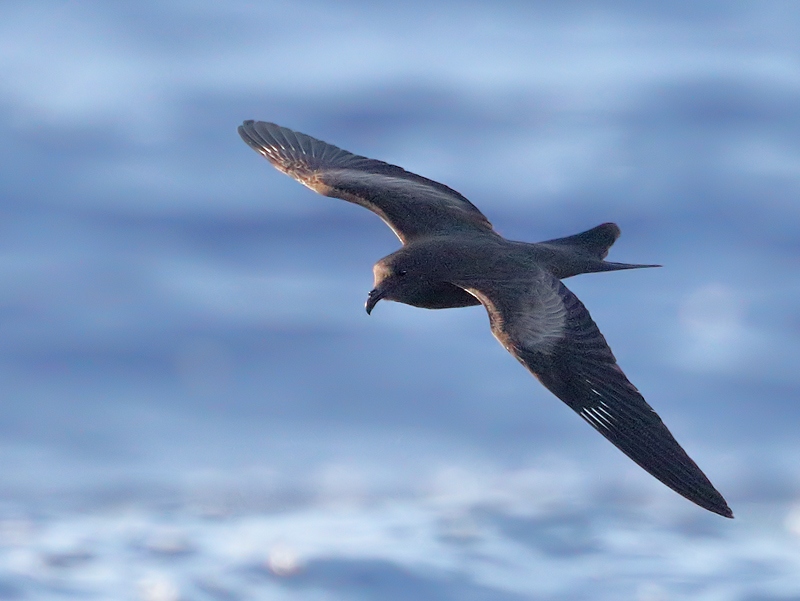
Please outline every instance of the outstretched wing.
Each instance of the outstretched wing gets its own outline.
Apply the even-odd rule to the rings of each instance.
[[[542,272],[523,281],[488,281],[473,283],[466,289],[482,301],[489,314],[493,333],[508,351],[513,355],[551,391],[636,463],[673,490],[702,507],[725,517],[734,517],[722,496],[674,438],[663,422],[621,370],[604,338],[581,301],[558,280],[549,274]]]
[[[248,145],[261,154],[275,167],[318,193],[358,204],[378,214],[403,242],[428,235],[445,234],[467,230],[491,231],[492,227],[484,215],[461,194],[444,185],[383,162],[356,155],[301,133],[270,123],[250,120],[238,128],[239,134]]]

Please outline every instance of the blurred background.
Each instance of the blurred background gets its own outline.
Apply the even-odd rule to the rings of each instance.
[[[790,2],[313,2],[51,2],[7,0],[0,5],[0,522],[0,599],[305,600],[495,599],[782,600],[800,598],[800,369],[800,5]],[[663,269],[581,276],[566,283],[587,304],[626,372],[730,503],[737,519],[726,520],[690,504],[642,471],[545,390],[492,339],[482,307],[434,312],[383,302],[369,318],[363,308],[374,262],[400,245],[377,217],[356,206],[316,195],[277,172],[240,140],[235,129],[244,119],[270,120],[445,183],[471,199],[506,237],[530,241],[569,235],[612,220],[623,229],[610,260],[664,265]]]

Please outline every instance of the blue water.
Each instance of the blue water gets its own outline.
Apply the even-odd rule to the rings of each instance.
[[[800,368],[800,8],[790,3],[693,2],[433,3],[141,2],[126,6],[108,3],[4,2],[0,8],[0,333],[0,599],[381,599],[502,599],[772,600],[800,598]],[[533,241],[568,235],[611,220],[623,229],[611,260],[663,264],[663,269],[584,276],[566,282],[591,311],[626,372],[727,499],[737,517],[730,522],[695,507],[644,473],[547,392],[493,340],[483,308],[431,312],[383,302],[369,318],[363,310],[373,263],[400,244],[378,218],[363,209],[314,194],[276,171],[238,139],[236,125],[250,118],[270,120],[446,183],[471,199],[506,237]]]

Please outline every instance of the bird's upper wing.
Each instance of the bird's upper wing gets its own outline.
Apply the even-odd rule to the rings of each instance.
[[[543,383],[547,388],[635,462],[667,486],[702,507],[726,517],[734,517],[724,499],[675,439],[659,417],[621,370],[604,338],[581,301],[556,278],[545,272],[510,281],[486,280],[461,285],[480,300],[488,311],[493,333],[503,346]]]
[[[238,129],[240,135],[247,144],[266,158],[275,167],[318,193],[358,204],[372,211],[381,217],[404,243],[414,238],[441,233],[445,234],[467,230],[491,231],[492,227],[484,215],[461,194],[442,184],[409,172],[397,166],[356,155],[301,133],[268,122],[246,121]]]

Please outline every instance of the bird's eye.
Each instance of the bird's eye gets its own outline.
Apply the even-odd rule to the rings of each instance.
[[[404,276],[407,274],[407,270],[403,269],[401,269],[397,271],[397,275],[400,276]]]

